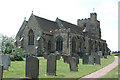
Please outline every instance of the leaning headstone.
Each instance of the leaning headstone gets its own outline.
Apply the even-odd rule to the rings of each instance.
[[[49,55],[48,54],[47,65],[47,75],[50,75],[55,76],[56,74],[56,55],[52,53]]]
[[[77,72],[78,70],[78,61],[76,57],[70,57],[69,61],[70,59],[69,63],[70,67],[70,71],[74,71]]]
[[[10,65],[10,55],[8,54],[0,54],[0,65],[3,65],[3,69],[6,70],[8,70],[8,68]]]
[[[100,56],[99,55],[95,55],[95,64],[101,64],[100,61]]]
[[[34,78],[38,78],[39,72],[39,62],[38,58],[30,56],[28,58],[27,56],[26,63],[26,77]]]
[[[3,67],[4,66],[0,65],[0,80],[2,80],[3,76]]]

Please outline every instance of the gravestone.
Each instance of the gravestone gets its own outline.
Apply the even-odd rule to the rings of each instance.
[[[78,70],[78,60],[80,60],[75,57],[69,57],[69,59],[70,71],[73,71],[77,72]]]
[[[79,55],[78,54],[74,54],[73,58],[74,57],[75,57],[77,61],[77,64],[79,64]],[[87,52],[87,54],[88,54],[88,53]]]
[[[100,56],[99,55],[95,55],[95,64],[101,64],[100,61]]]
[[[49,54],[45,53],[43,55],[44,59],[47,59],[48,55]]]
[[[26,77],[34,78],[38,78],[39,72],[39,62],[38,58],[30,56],[28,58],[27,56],[26,63]]]
[[[103,51],[99,51],[97,52],[101,59],[103,57],[102,52]]]
[[[92,52],[92,54],[94,57],[94,63],[96,64],[100,64],[100,60],[101,52],[97,53],[99,52]]]
[[[107,53],[105,53],[104,56],[105,59],[107,59]]]
[[[93,64],[94,66],[94,56],[93,55],[89,55],[88,65],[89,64]]]
[[[4,66],[0,65],[0,80],[2,80],[3,76],[3,67]]]
[[[56,60],[59,60],[61,58],[57,58],[57,55],[53,53],[52,52],[49,56],[48,54],[47,61],[47,75],[57,76],[56,75]]]
[[[0,65],[3,65],[3,69],[6,70],[8,70],[8,68],[10,65],[10,55],[8,54],[0,54]]]
[[[84,63],[82,64],[88,64],[89,60],[89,54],[87,53],[86,52],[83,56],[82,62]]]
[[[69,57],[66,55],[61,56],[63,57],[64,63],[69,63]]]
[[[100,62],[100,58],[101,52],[100,54],[98,53],[92,52],[91,55],[85,54],[83,57],[83,64],[93,64],[94,66],[94,62],[96,64],[102,64]]]
[[[77,54],[73,56],[69,55],[62,55],[63,59],[64,59],[64,63],[68,63],[70,68],[70,71],[74,71],[77,72],[78,70],[79,58],[79,56]]]
[[[95,52],[91,52],[91,56],[92,55],[94,56],[98,54]]]

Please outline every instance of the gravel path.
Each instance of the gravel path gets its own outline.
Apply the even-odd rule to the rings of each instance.
[[[83,77],[78,80],[98,80],[96,79],[99,78],[106,74],[118,65],[118,56],[114,56],[115,58],[114,62],[103,68],[97,71]],[[87,79],[88,77],[89,79]],[[91,78],[92,79],[90,79],[90,78]]]

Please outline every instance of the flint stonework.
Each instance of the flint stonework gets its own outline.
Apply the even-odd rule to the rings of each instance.
[[[34,78],[38,78],[39,72],[39,62],[38,58],[30,56],[28,58],[27,56],[26,63],[26,77]]]
[[[71,52],[78,53],[80,54],[78,55],[82,55],[81,53],[85,54],[83,53],[86,51],[90,53],[92,52],[90,51],[97,51],[101,50],[104,51],[108,51],[108,47],[106,41],[102,39],[101,38],[101,33],[100,22],[97,18],[97,13],[90,13],[90,17],[87,19],[78,19],[77,21],[77,25],[73,25],[73,24],[67,21],[62,20],[58,18],[57,17],[55,21],[48,20],[40,17],[32,13],[29,20],[28,21],[24,20],[22,25],[17,35],[16,36],[16,43],[15,41],[17,48],[18,46],[22,46],[22,47],[27,53],[32,54],[36,54],[37,51],[38,55],[43,55],[44,52],[50,52],[48,53],[55,52],[55,54],[60,54],[66,55],[64,54],[71,55]],[[30,42],[36,45],[37,43],[37,47],[33,46],[28,46],[29,41]],[[32,34],[28,32],[32,32],[32,33],[34,37],[29,38],[29,37],[27,36]],[[75,41],[75,45],[74,43]],[[36,41],[33,41],[34,40]]]

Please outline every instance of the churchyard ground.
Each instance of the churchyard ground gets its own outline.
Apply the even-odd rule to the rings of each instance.
[[[101,78],[117,78],[119,77],[120,79],[120,62],[119,65],[113,69],[105,75]],[[118,55],[117,55],[119,58],[120,59],[120,54]],[[116,56],[116,54],[112,54],[115,55]],[[103,79],[99,79],[101,80]]]
[[[63,62],[62,56],[60,60],[57,60],[57,66],[56,75],[58,76],[46,76],[47,60],[42,57],[38,57],[39,61],[39,78],[79,78],[89,74],[98,70],[106,66],[114,61],[114,57],[112,54],[110,57],[109,55],[107,59],[101,58],[101,65],[83,65],[82,63],[82,59],[79,59],[78,70],[78,72],[70,72],[69,64]],[[9,71],[4,70],[3,74],[3,78],[16,78],[25,77],[25,58],[24,61],[11,61],[11,66],[9,67]]]

